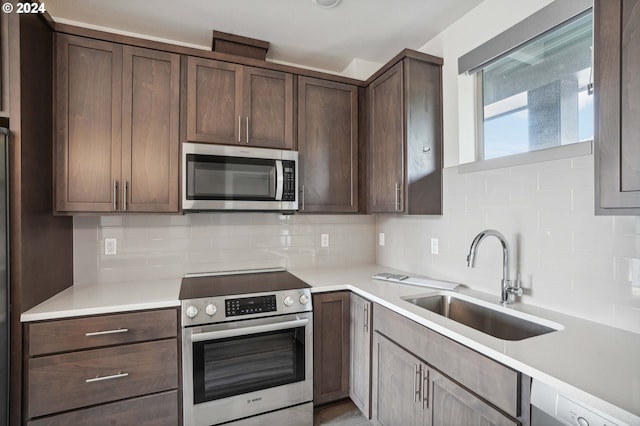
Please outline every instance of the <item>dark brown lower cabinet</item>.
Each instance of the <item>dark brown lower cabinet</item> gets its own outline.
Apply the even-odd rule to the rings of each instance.
[[[370,418],[370,409],[371,345],[372,329],[371,325],[372,313],[372,304],[373,303],[351,292],[351,307],[350,328],[351,332],[350,339],[350,379],[349,396],[354,403],[367,418]]]
[[[464,426],[520,426],[520,422],[510,418],[440,373],[418,358],[379,333],[374,334],[374,386],[373,417],[379,424],[389,426],[395,425],[402,426],[447,426],[451,425]]]
[[[381,425],[474,426],[526,426],[530,424],[530,411],[524,408],[530,405],[530,378],[379,305],[375,305],[373,309],[372,380],[372,419]]]
[[[349,367],[350,345],[350,292],[346,291],[339,292],[319,293],[313,295],[314,327],[314,405],[320,405],[349,397]]]
[[[178,397],[178,390],[126,400],[56,415],[28,422],[28,426],[58,426],[81,425],[89,426],[110,425],[168,426],[175,426],[179,424],[179,417],[177,401]]]
[[[180,425],[179,369],[180,363],[178,333],[178,313],[175,308],[28,323],[24,326],[25,342],[24,353],[29,356],[25,361],[25,423],[29,425],[107,425],[111,426],[140,425]],[[54,344],[56,337],[60,341]]]

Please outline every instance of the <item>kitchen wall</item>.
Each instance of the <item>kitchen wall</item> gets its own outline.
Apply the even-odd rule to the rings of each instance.
[[[496,228],[506,235],[512,246],[512,271],[520,271],[528,302],[640,333],[640,288],[631,286],[632,261],[640,259],[640,217],[594,216],[593,159],[591,155],[471,173],[459,173],[458,165],[473,158],[474,142],[473,77],[457,75],[457,58],[546,5],[552,0],[515,1],[510,0],[486,0],[419,50],[444,57],[443,83],[445,158],[444,185],[444,213],[442,217],[305,215],[284,216],[275,214],[202,214],[179,216],[114,216],[74,218],[74,264],[76,285],[145,279],[178,278],[188,272],[274,266],[293,268],[377,263],[441,279],[462,282],[477,289],[498,295],[502,268],[500,247],[496,239],[485,240],[480,247],[476,268],[467,268],[465,259],[473,237],[484,228]],[[118,238],[118,255],[104,256],[105,237]],[[330,248],[320,248],[320,233],[330,233]],[[439,254],[431,254],[430,238],[438,238]],[[386,246],[377,246],[378,232],[385,232]]]
[[[74,217],[74,285],[161,279],[179,279],[184,273],[268,267],[305,268],[375,263],[375,248],[374,241],[375,221],[372,216],[302,215],[289,216],[272,213],[203,213],[180,216],[156,216],[150,215]],[[117,238],[117,255],[104,256],[104,238]],[[330,236],[328,249],[320,246],[320,236],[324,232]]]
[[[480,290],[499,295],[502,272],[502,252],[497,240],[491,237],[481,244],[476,268],[467,268],[466,261],[469,245],[476,234],[486,228],[494,228],[505,234],[511,244],[513,272],[520,271],[526,292],[524,301],[640,333],[640,288],[631,285],[632,262],[640,260],[640,217],[594,216],[594,176],[592,155],[470,173],[460,173],[458,164],[473,160],[474,144],[474,94],[473,77],[457,74],[457,58],[548,4],[549,0],[514,2],[510,0],[486,0],[419,50],[444,57],[443,81],[445,162],[443,217],[376,217],[377,232],[385,232],[386,245],[377,249],[377,263],[442,279],[461,282]],[[431,254],[430,238],[438,238],[439,254]]]

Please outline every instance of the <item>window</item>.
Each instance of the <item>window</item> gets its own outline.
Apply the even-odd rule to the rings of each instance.
[[[594,98],[592,88],[592,39],[593,27],[592,0],[554,0],[546,6],[462,56],[458,60],[458,74],[466,74],[460,77],[461,87],[470,87],[471,82],[475,83],[476,91],[475,98],[468,94],[466,107],[459,110],[461,122],[475,122],[475,138],[460,139],[460,160],[466,172],[590,154],[594,130]]]
[[[590,89],[592,40],[592,13],[589,11],[551,30],[529,42],[495,59],[477,70],[478,87],[481,92],[479,110],[482,114],[482,132],[479,136],[478,157],[485,160],[585,141],[593,139],[594,127],[593,94]]]

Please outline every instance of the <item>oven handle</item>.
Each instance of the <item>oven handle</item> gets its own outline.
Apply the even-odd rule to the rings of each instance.
[[[277,323],[267,324],[240,328],[198,333],[191,334],[191,342],[198,342],[226,338],[243,336],[261,333],[305,326],[309,323],[309,319],[305,318],[295,320]]]

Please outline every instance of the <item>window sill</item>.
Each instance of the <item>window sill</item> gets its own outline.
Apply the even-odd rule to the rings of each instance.
[[[593,141],[586,141],[572,144],[523,153],[514,155],[462,164],[459,165],[458,170],[460,174],[470,173],[483,171],[517,166],[534,163],[543,162],[593,154]]]

